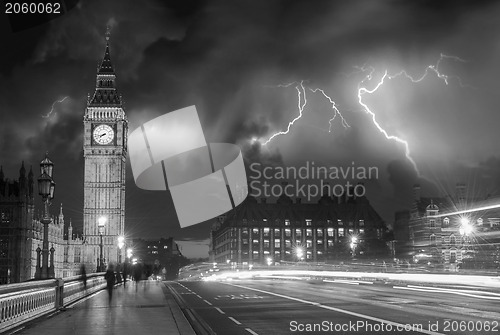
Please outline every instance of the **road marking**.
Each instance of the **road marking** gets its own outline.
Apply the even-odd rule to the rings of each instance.
[[[309,301],[280,294],[240,285],[233,284],[227,283],[222,283],[224,284],[245,289],[247,289],[275,296],[316,306],[321,308],[362,318],[381,323],[389,324],[393,326],[400,327],[404,328],[407,325],[382,319],[375,317],[358,313],[345,310],[333,307],[320,304],[316,302]],[[424,334],[439,335],[446,335],[444,334],[423,329],[418,331],[419,332]]]
[[[442,288],[422,287],[418,287],[410,285],[406,286],[408,287],[398,286],[393,286],[393,288],[398,289],[418,291],[428,292],[435,293],[446,293],[459,295],[471,297],[480,299],[493,300],[500,300],[500,297],[496,297],[494,296],[492,297],[484,296],[462,292],[459,290],[446,289]],[[491,292],[477,291],[484,294],[497,295],[497,294]]]
[[[336,283],[340,283],[354,285],[359,285],[359,282],[344,280],[322,280],[325,282]]]
[[[234,318],[232,317],[228,317],[228,318],[238,325],[241,325],[241,322],[240,322]]]
[[[258,335],[258,333],[257,333],[251,329],[249,328],[245,328],[245,330],[254,335]]]
[[[216,307],[215,308],[216,310],[222,314],[225,314],[225,312],[223,312],[220,308]]]
[[[197,294],[196,294],[197,297],[201,299],[203,298],[199,295]]]
[[[213,304],[208,301],[204,299],[204,302],[207,303],[207,304],[213,306],[211,305]]]

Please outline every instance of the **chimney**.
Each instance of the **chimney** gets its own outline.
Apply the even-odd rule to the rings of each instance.
[[[347,191],[346,194],[346,202],[350,202],[354,200],[355,199],[354,192],[354,188],[355,187],[351,186],[350,185],[348,193]]]
[[[327,182],[322,185],[324,185],[322,189],[322,196],[324,197],[328,197],[330,192],[330,186],[328,182]]]

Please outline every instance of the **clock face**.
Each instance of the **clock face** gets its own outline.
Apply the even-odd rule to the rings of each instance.
[[[99,125],[94,129],[93,136],[95,142],[99,144],[104,145],[108,144],[113,141],[114,136],[114,132],[112,128],[108,125]]]

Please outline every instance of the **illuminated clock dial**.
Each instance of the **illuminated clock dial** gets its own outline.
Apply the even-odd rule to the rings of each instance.
[[[99,125],[94,129],[93,136],[95,142],[99,144],[104,145],[108,144],[113,141],[114,136],[114,132],[112,128],[108,125]]]

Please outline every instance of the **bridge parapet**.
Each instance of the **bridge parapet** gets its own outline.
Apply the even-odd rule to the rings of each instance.
[[[106,282],[104,278],[104,273],[97,273],[87,275],[87,279],[86,288],[80,276],[69,277],[64,279],[53,279],[5,285],[0,286],[0,332],[13,328],[50,312],[54,312],[75,301],[100,290],[106,287]]]

